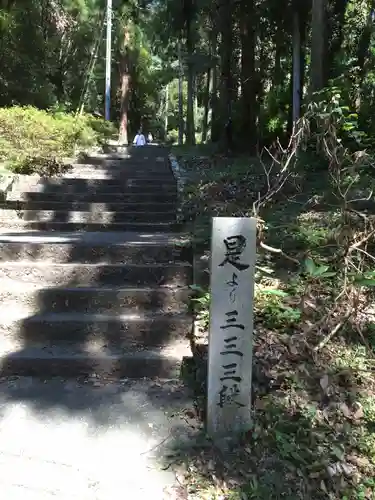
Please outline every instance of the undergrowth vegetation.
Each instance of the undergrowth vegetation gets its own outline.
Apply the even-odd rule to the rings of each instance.
[[[53,175],[61,173],[68,168],[64,160],[72,156],[77,150],[86,148],[96,145],[113,136],[115,132],[113,125],[90,115],[76,117],[72,114],[39,110],[31,106],[23,107],[15,106],[6,108],[0,108],[0,162],[8,169],[16,173],[27,174]]]
[[[375,315],[373,290],[375,286],[375,223],[373,193],[375,186],[374,166],[370,140],[359,130],[356,117],[343,105],[339,88],[331,88],[319,94],[296,126],[289,144],[277,143],[257,158],[226,158],[213,152],[176,149],[176,153],[191,177],[185,191],[185,213],[197,242],[197,252],[209,258],[210,216],[254,216],[258,220],[255,302],[252,306],[255,314],[253,387],[254,424],[252,429],[242,440],[242,444],[224,455],[212,446],[202,447],[186,470],[192,494],[201,499],[335,499],[375,499]],[[206,390],[205,367],[207,352],[210,293],[198,277],[193,301],[199,327],[191,342],[196,358],[190,374],[203,416]]]

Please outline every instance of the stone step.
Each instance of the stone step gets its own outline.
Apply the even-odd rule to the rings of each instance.
[[[170,167],[169,162],[167,157],[162,158],[161,156],[151,155],[145,158],[141,156],[137,157],[134,155],[125,155],[107,154],[105,155],[94,155],[87,156],[74,163],[78,165],[82,165],[99,166],[109,168],[130,168],[134,170],[149,171],[151,170],[159,172],[168,171]]]
[[[181,367],[183,357],[191,354],[187,342],[180,345],[157,349],[116,353],[95,353],[91,354],[83,349],[79,349],[56,347],[47,348],[44,346],[24,348],[0,356],[0,376],[34,376],[44,378],[55,376],[67,378],[80,376],[105,374],[117,378],[142,379],[179,379]]]
[[[121,264],[151,264],[156,262],[160,264],[167,264],[173,262],[190,262],[192,258],[192,247],[188,244],[178,244],[178,240],[169,242],[165,239],[159,242],[142,242],[138,240],[121,243],[105,244],[93,239],[92,243],[88,241],[74,241],[74,238],[68,238],[59,242],[57,237],[53,239],[50,232],[48,237],[42,238],[33,236],[25,237],[24,241],[20,240],[21,236],[14,236],[7,239],[0,235],[0,262],[13,261],[42,261],[46,264],[54,263],[82,263]]]
[[[146,202],[141,203],[136,202],[132,203],[111,202],[105,203],[70,201],[27,201],[9,200],[4,203],[0,203],[0,209],[14,210],[18,212],[27,210],[32,211],[37,211],[52,210],[57,212],[76,211],[80,211],[93,213],[102,212],[126,212],[133,213],[137,212],[148,213],[172,212],[176,213],[176,203],[152,202]]]
[[[87,174],[87,179],[96,178],[91,176],[100,174],[100,178],[126,179],[130,177],[134,179],[153,179],[170,180],[174,177],[170,167],[164,168],[161,170],[158,168],[151,168],[143,169],[139,168],[139,165],[134,166],[117,162],[113,163],[115,164],[105,166],[101,163],[93,165],[91,164],[72,164],[72,168],[64,175],[63,179],[74,178],[82,178]]]
[[[156,288],[148,287],[128,288],[90,287],[42,288],[37,285],[24,283],[14,280],[0,280],[0,313],[2,317],[6,316],[7,312],[19,310],[30,316],[40,313],[71,313],[94,314],[141,314],[156,312],[165,314],[174,313],[188,313],[190,293],[189,288],[163,287]]]
[[[85,232],[89,231],[93,232],[100,231],[104,232],[109,231],[111,232],[116,231],[120,232],[131,231],[162,232],[176,232],[181,226],[176,222],[112,222],[106,223],[80,222],[30,221],[24,221],[20,220],[16,221],[8,220],[1,221],[2,228],[11,230],[26,229],[34,231],[48,231],[69,232],[74,231],[81,232]]]
[[[168,194],[175,194],[176,190],[176,185],[159,183],[155,182],[155,184],[142,185],[142,183],[136,185],[130,184],[126,185],[116,184],[96,186],[95,185],[89,186],[70,184],[63,184],[55,186],[49,186],[47,190],[44,185],[37,184],[28,188],[28,193],[37,193],[49,195],[57,195],[61,197],[61,195],[71,195],[80,196],[81,194],[98,196],[111,194],[112,195],[119,195],[140,194],[144,195],[151,194],[155,192]]]
[[[139,211],[135,212],[122,211],[124,212],[95,210],[87,211],[76,211],[36,210],[24,210],[0,209],[0,222],[9,222],[13,221],[18,222],[23,221],[38,222],[56,222],[89,223],[102,224],[136,222],[156,222],[173,223],[176,218],[176,212],[172,211],[168,212],[164,211],[160,212],[143,212]]]
[[[166,176],[172,176],[172,171],[169,163],[166,163],[160,167],[156,162],[150,163],[145,167],[142,162],[131,161],[120,159],[114,159],[96,162],[95,159],[90,160],[90,159],[81,164],[77,163],[70,164],[74,171],[87,171],[92,172],[97,171],[101,171],[109,173],[127,173],[128,175],[153,176],[161,177]]]
[[[115,178],[92,178],[72,177],[54,178],[46,180],[40,180],[37,185],[39,187],[45,190],[50,190],[69,186],[69,189],[76,189],[76,190],[100,188],[101,189],[105,186],[110,188],[120,186],[121,188],[125,188],[129,186],[144,186],[153,188],[157,185],[162,185],[172,189],[176,189],[176,182],[174,178],[171,174],[167,176],[159,178],[156,177],[152,178],[134,176],[129,174],[127,175],[118,176]]]
[[[192,268],[190,264],[183,263],[159,264],[135,264],[131,265],[115,264],[74,264],[70,263],[58,264],[48,264],[39,261],[33,262],[14,261],[0,264],[0,280],[5,279],[17,280],[21,283],[33,283],[45,286],[57,285],[62,287],[67,286],[111,286],[120,288],[138,286],[188,286],[191,282]]]
[[[185,314],[168,314],[163,312],[144,314],[87,314],[70,312],[66,313],[42,313],[25,317],[26,310],[19,308],[13,311],[9,310],[8,314],[3,312],[0,319],[0,334],[5,336],[9,342],[21,340],[25,345],[32,346],[44,345],[48,347],[56,346],[95,350],[119,353],[136,349],[145,349],[167,346],[174,342],[186,339],[191,332],[193,323],[191,317]]]
[[[129,191],[125,193],[93,193],[86,192],[82,193],[69,193],[63,194],[59,193],[29,192],[12,192],[7,196],[7,200],[37,201],[51,202],[62,201],[62,198],[65,202],[82,201],[96,203],[112,203],[116,202],[127,203],[146,203],[144,202],[171,203],[176,202],[177,198],[177,191],[164,192],[156,191],[148,193],[141,192],[139,193]]]

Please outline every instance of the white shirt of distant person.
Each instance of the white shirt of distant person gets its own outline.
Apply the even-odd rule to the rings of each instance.
[[[141,132],[143,131],[139,130],[133,141],[133,145],[138,146],[145,146],[148,142],[149,144],[153,142],[153,137],[150,131],[148,134],[147,139],[146,141],[145,135]]]

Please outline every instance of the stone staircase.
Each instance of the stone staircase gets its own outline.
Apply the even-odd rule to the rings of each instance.
[[[4,375],[73,376],[103,373],[118,377],[139,378],[173,378],[178,375],[182,357],[189,354],[188,336],[192,327],[192,319],[188,311],[189,287],[192,277],[189,244],[176,222],[177,185],[169,167],[167,150],[153,145],[142,148],[130,148],[126,154],[117,153],[93,156],[74,166],[73,171],[61,178],[31,180],[23,179],[8,196],[0,211],[0,373]]]

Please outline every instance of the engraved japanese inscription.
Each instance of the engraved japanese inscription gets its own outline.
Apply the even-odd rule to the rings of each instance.
[[[211,295],[209,351],[207,430],[212,435],[228,435],[247,429],[250,423],[253,317],[254,273],[256,253],[256,220],[251,218],[214,218],[212,236],[211,275]]]

